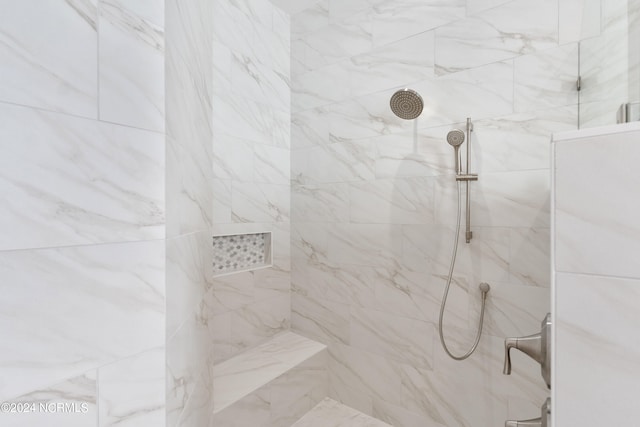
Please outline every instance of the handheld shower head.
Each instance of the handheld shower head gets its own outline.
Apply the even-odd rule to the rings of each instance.
[[[461,144],[465,141],[465,133],[458,129],[454,129],[447,134],[447,142],[454,147],[455,153],[455,169],[457,174],[461,173],[461,169],[459,153],[459,148]]]
[[[465,138],[465,133],[462,131],[458,129],[454,129],[447,134],[447,142],[454,147],[458,147],[464,142]]]
[[[417,118],[422,112],[424,105],[422,97],[414,90],[406,88],[399,90],[393,94],[390,100],[390,106],[395,115],[402,119],[409,120]]]

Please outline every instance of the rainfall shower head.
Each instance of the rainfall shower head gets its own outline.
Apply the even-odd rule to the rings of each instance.
[[[417,92],[411,89],[406,88],[397,91],[391,96],[390,104],[391,108],[395,115],[402,119],[409,120],[417,118],[422,112],[424,105],[422,98]]]
[[[465,141],[465,133],[458,129],[454,129],[447,134],[447,142],[454,147],[455,153],[455,170],[457,174],[461,174],[461,165],[459,153],[459,148],[461,144]]]

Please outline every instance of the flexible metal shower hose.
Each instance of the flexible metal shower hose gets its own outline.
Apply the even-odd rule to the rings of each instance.
[[[447,280],[441,304],[439,319],[439,332],[440,340],[444,350],[452,359],[460,361],[466,359],[474,353],[479,343],[482,332],[487,292],[482,292],[482,303],[479,324],[474,344],[468,352],[461,356],[457,356],[451,353],[447,346],[443,332],[443,319],[446,302],[450,287],[454,270],[457,253],[460,230],[461,216],[461,195],[460,182],[457,180],[458,207],[457,222],[455,234],[453,251]]]

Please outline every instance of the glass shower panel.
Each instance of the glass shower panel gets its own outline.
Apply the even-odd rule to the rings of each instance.
[[[628,121],[640,120],[640,0],[601,0],[601,11],[600,30],[598,35],[580,41],[580,72],[581,82],[579,127],[583,128],[614,124],[621,121],[623,112],[622,106],[629,104]],[[598,33],[596,28],[588,33]]]

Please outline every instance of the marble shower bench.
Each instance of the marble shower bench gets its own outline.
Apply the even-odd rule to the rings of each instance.
[[[220,427],[289,427],[318,404],[324,398],[328,395],[327,350],[325,345],[290,332],[286,332],[276,336],[269,341],[214,366],[213,370],[214,380],[213,405],[214,409],[211,426]]]

